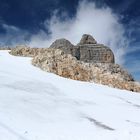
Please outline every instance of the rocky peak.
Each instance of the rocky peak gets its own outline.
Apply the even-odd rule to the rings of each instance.
[[[73,56],[77,58],[77,60],[78,60],[91,63],[113,63],[115,62],[114,55],[111,49],[110,48],[100,44],[97,44],[97,42],[92,36],[88,34],[84,34],[81,39],[79,44],[74,46],[71,42],[65,39],[58,39],[55,41],[54,41],[50,47],[51,48],[55,49],[59,49],[63,51],[63,52],[67,54],[71,54]]]
[[[91,35],[87,34],[83,34],[83,35],[79,43],[78,44],[78,45],[91,44],[97,44],[97,42]]]
[[[68,39],[60,38],[62,39],[58,39],[51,44],[50,48],[60,49],[64,47],[65,48],[67,49],[68,48],[74,47],[73,46],[70,41],[66,40]]]
[[[32,64],[39,67],[44,70],[50,72],[52,72],[59,75],[63,77],[70,78],[76,80],[93,82],[102,84],[122,89],[126,89],[131,91],[140,92],[140,84],[135,82],[132,76],[125,70],[115,63],[114,55],[110,48],[106,46],[99,44],[98,45],[91,35],[84,35],[79,43],[83,45],[75,45],[75,46],[69,41],[65,39],[59,39],[53,42],[50,48],[39,48],[19,47],[13,48],[10,53],[11,54],[19,56],[28,56],[33,57]]]

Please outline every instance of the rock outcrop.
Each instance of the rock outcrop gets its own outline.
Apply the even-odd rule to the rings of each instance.
[[[111,49],[108,47],[101,44],[97,44],[97,42],[91,35],[85,34],[82,37],[82,38],[79,43],[75,46],[71,44],[68,40],[64,39],[59,39],[52,43],[53,44],[49,47],[51,48],[60,49],[66,53],[66,54],[70,54],[75,57],[78,59],[76,60],[78,60],[91,63],[113,63],[115,62],[114,55]]]
[[[27,46],[16,46],[14,49],[13,47],[9,53],[16,56],[32,57],[33,57],[39,54],[40,53],[44,53],[46,49],[47,48],[31,48]]]
[[[63,77],[72,79],[76,80],[93,82],[102,84],[117,88],[124,89],[137,92],[140,92],[140,84],[136,83],[130,74],[125,70],[118,65],[116,64],[102,64],[86,63],[82,61],[78,61],[76,58],[69,54],[65,54],[62,50],[56,49],[49,49],[44,52],[46,53],[40,54],[38,55],[33,58],[32,63],[33,65],[41,68],[42,70],[54,73]]]
[[[97,43],[95,39],[91,36],[86,34],[82,38],[80,42],[76,45],[74,45],[67,40],[65,39],[59,39],[54,42],[50,47],[51,48],[40,48],[18,47],[12,49],[10,53],[17,56],[28,56],[33,57],[32,62],[33,65],[38,67],[45,71],[54,73],[63,77],[72,79],[76,80],[93,82],[98,83],[112,87],[129,90],[131,91],[140,92],[140,83],[134,81],[133,77],[124,69],[117,64],[115,64],[114,55],[110,48],[107,47],[103,45]]]
[[[92,36],[88,34],[84,34],[81,39],[79,43],[78,44],[78,45],[89,44],[97,44],[97,42]]]

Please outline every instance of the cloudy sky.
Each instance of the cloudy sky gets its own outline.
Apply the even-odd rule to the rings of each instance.
[[[7,45],[26,44],[32,47],[48,47],[55,39],[60,38],[65,38],[69,40],[74,44],[78,43],[82,35],[82,34],[86,33],[90,34],[100,43],[107,45],[112,49],[115,54],[116,62],[124,66],[130,72],[134,75],[135,79],[140,80],[140,8],[140,4],[139,0],[0,0],[0,46]]]

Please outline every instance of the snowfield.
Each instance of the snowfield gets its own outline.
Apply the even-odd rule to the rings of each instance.
[[[63,78],[53,74],[45,72],[31,65],[31,58],[18,57],[12,56],[6,51],[0,51],[0,140],[140,140],[140,94],[122,90],[110,88],[106,86],[85,82],[76,81],[68,79]]]

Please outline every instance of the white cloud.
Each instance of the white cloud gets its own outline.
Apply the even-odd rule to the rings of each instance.
[[[21,29],[17,27],[10,25],[2,24],[3,28],[4,29],[6,33],[2,34],[0,34],[0,46],[4,46],[6,45],[10,46],[8,45],[12,46],[16,44],[16,45],[19,44],[24,44],[28,43],[26,41],[28,37],[29,33],[28,32]]]
[[[139,66],[140,61],[139,58],[130,58],[129,57],[128,62],[131,62],[130,66],[128,63],[127,67],[128,71],[132,74],[133,74],[133,75],[136,81],[137,79],[140,83],[140,64]]]
[[[94,2],[82,1],[81,0],[78,7],[75,15],[72,19],[68,17],[65,11],[60,15],[59,16],[57,11],[54,12],[50,20],[46,20],[44,23],[44,27],[49,30],[50,35],[43,30],[41,30],[36,34],[31,36],[31,39],[29,43],[26,41],[28,40],[30,35],[31,35],[28,31],[26,31],[14,26],[3,24],[3,28],[6,30],[6,34],[1,34],[0,37],[0,45],[9,45],[26,44],[28,43],[31,47],[49,47],[52,42],[59,38],[65,38],[71,41],[72,43],[77,44],[81,38],[82,35],[86,33],[87,34],[91,34],[97,41],[98,42],[106,45],[110,47],[113,51],[115,55],[116,61],[116,62],[120,64],[124,64],[125,60],[124,56],[128,51],[127,52],[127,47],[129,43],[128,39],[124,36],[125,32],[124,26],[120,24],[118,16],[112,12],[112,11],[109,7],[105,7],[97,8]]]
[[[52,42],[56,39],[61,38],[65,38],[69,40],[74,44],[78,43],[83,33],[84,34],[85,33],[93,35],[94,38],[100,43],[107,45],[112,48],[112,49],[115,54],[116,62],[122,65],[125,61],[124,56],[126,51],[125,51],[129,43],[127,39],[124,35],[125,31],[123,27],[119,22],[119,20],[118,16],[113,13],[111,9],[107,7],[97,8],[95,4],[96,3],[85,1],[81,1],[78,6],[76,14],[74,18],[70,18],[68,17],[63,20],[55,12],[50,20],[45,22],[44,24],[49,30],[51,34],[47,35],[42,29],[37,35],[33,35],[30,44],[32,46],[40,47],[38,46],[45,47],[49,47]]]

